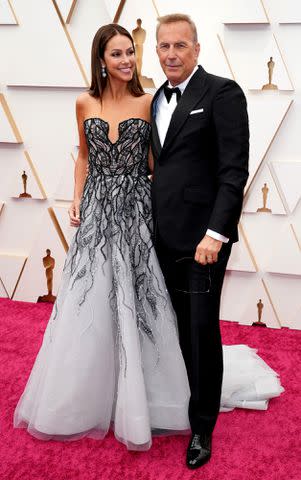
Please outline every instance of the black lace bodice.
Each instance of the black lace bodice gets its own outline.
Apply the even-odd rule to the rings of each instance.
[[[146,175],[150,132],[150,124],[144,120],[139,118],[131,118],[120,122],[118,128],[119,136],[116,142],[113,143],[109,138],[109,123],[100,118],[85,119],[84,126],[89,152],[89,159],[90,175],[94,176],[105,175],[120,175],[124,174],[139,175]]]

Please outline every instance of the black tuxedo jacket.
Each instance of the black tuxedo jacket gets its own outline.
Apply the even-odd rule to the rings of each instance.
[[[245,97],[241,89],[234,81],[209,74],[200,66],[189,82],[172,116],[164,144],[161,147],[156,122],[157,97],[166,83],[157,90],[152,103],[152,136],[151,141],[154,160],[154,173],[152,189],[152,196],[155,227],[155,232],[170,249],[192,254],[208,228],[230,238],[233,243],[238,240],[237,226],[242,208],[243,192],[248,176],[249,135],[248,120]],[[200,111],[191,114],[195,109]]]

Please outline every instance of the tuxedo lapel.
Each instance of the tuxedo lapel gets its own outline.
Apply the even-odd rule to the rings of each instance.
[[[152,146],[154,150],[154,155],[157,159],[159,157],[161,153],[162,147],[160,140],[156,121],[157,105],[158,100],[160,93],[164,87],[168,82],[166,81],[156,92],[152,101],[151,108],[151,115],[152,137]]]
[[[171,118],[170,124],[167,132],[163,148],[164,153],[167,150],[175,136],[178,135],[179,131],[185,122],[190,113],[195,105],[202,100],[208,89],[208,86],[206,80],[207,75],[205,71],[201,66],[193,76],[185,89],[183,94],[177,105],[177,106]]]
[[[153,151],[155,158],[158,158],[160,155],[162,150],[162,146],[160,140],[157,127],[156,122],[154,119],[152,122],[152,145],[154,152]]]

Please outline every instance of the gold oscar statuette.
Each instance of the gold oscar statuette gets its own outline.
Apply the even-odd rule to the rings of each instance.
[[[142,86],[145,88],[156,88],[152,78],[147,77],[142,75],[142,70],[143,50],[143,46],[145,42],[146,36],[146,31],[142,27],[142,21],[139,17],[137,20],[137,27],[132,31],[132,35],[134,40],[136,59],[137,70],[138,76]]]
[[[19,195],[19,198],[31,198],[31,195],[26,191],[27,189],[27,181],[28,177],[25,171],[23,171],[22,178],[24,192]]]
[[[52,256],[51,258],[51,253],[50,249],[46,249],[46,255],[43,259],[43,266],[44,266],[47,283],[47,288],[48,292],[46,295],[40,296],[38,298],[37,303],[44,302],[54,303],[56,299],[56,297],[52,294],[53,284],[53,271],[55,267],[55,260]]]
[[[266,324],[261,320],[262,316],[263,308],[264,308],[264,304],[263,304],[261,299],[260,298],[257,304],[257,311],[258,319],[257,321],[252,323],[252,326],[266,327]]]
[[[270,59],[267,63],[268,69],[268,77],[269,81],[267,84],[263,85],[262,90],[276,90],[278,89],[277,85],[273,84],[272,81],[273,72],[275,64],[274,60],[273,62],[273,57],[270,57]]]
[[[262,191],[263,201],[263,207],[257,209],[257,212],[271,212],[272,210],[268,208],[267,209],[266,203],[267,205],[267,200],[269,189],[266,183],[264,183],[264,185],[261,190]]]

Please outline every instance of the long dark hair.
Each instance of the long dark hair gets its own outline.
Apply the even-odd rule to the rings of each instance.
[[[91,85],[89,91],[90,95],[100,99],[107,84],[107,77],[102,77],[101,72],[101,59],[104,60],[104,51],[109,40],[116,35],[120,34],[127,37],[131,42],[134,50],[134,44],[131,34],[124,28],[117,24],[109,24],[101,27],[95,34],[92,45],[91,58]],[[138,77],[137,70],[136,67],[132,78],[128,83],[128,90],[132,95],[137,97],[141,96],[145,93]]]

